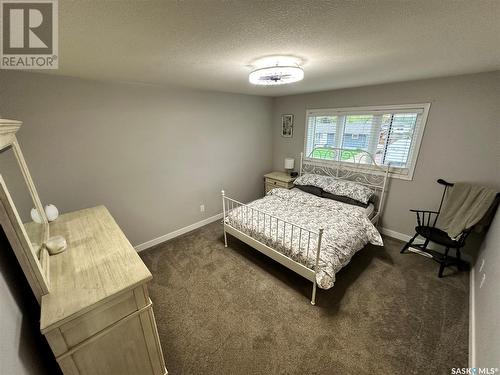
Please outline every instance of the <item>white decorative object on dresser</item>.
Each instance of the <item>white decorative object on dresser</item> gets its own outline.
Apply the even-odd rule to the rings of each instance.
[[[139,374],[163,375],[167,373],[164,361],[151,302],[146,285],[153,277],[105,207],[100,206],[64,214],[49,224],[16,139],[15,135],[22,122],[0,119],[0,150],[3,154],[12,147],[33,202],[25,208],[14,205],[13,199],[19,195],[16,188],[10,196],[4,176],[0,176],[0,222],[41,308],[40,329],[45,336],[64,374],[112,375]],[[55,255],[48,255],[51,242],[63,243],[65,239],[67,249]],[[31,222],[23,224],[29,216],[34,202],[41,223]]]
[[[293,182],[295,178],[284,172],[272,172],[264,175],[265,181],[265,191],[266,193],[274,188],[280,187],[282,188],[291,189],[293,186]]]

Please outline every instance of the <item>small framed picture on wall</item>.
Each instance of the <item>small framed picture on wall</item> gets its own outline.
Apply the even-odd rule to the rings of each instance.
[[[294,115],[292,114],[285,114],[281,116],[282,124],[282,137],[290,138],[293,137],[293,129]]]

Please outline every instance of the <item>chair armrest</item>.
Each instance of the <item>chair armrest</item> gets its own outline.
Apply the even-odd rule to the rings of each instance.
[[[437,182],[438,183],[445,186],[449,187],[454,186],[454,184],[446,181],[443,179],[438,179]]]
[[[417,223],[418,226],[423,226],[434,227],[435,224],[439,215],[439,212],[435,211],[427,210],[422,210],[410,209],[411,212],[415,212],[416,213]],[[434,219],[431,224],[431,218],[434,216],[432,215],[436,215]]]

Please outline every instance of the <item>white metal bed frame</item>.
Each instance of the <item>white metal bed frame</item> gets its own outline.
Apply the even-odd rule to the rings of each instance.
[[[224,190],[222,192],[223,222],[225,247],[227,247],[227,234],[230,234],[264,254],[312,282],[313,284],[311,304],[315,306],[317,285],[316,276],[320,257],[322,238],[324,229],[320,227],[318,231],[309,230],[295,224],[266,213],[226,196]],[[381,215],[384,205],[384,201],[389,173],[389,166],[379,166],[372,155],[366,151],[335,148],[321,147],[320,155],[324,154],[325,158],[305,158],[301,152],[299,175],[306,173],[322,174],[344,180],[353,181],[373,189],[377,197],[374,214],[370,220],[376,225]],[[246,219],[251,216],[251,222],[253,227],[253,219],[255,214],[257,219],[257,228],[271,226],[272,221],[276,223],[276,239],[278,235],[278,228],[282,227],[285,235],[285,227],[291,228],[290,243],[292,247],[293,231],[299,231],[299,248],[307,237],[306,260],[310,250],[311,238],[317,237],[316,257],[314,269],[294,260],[251,236],[227,222],[226,219],[231,212],[240,207],[247,212]],[[318,149],[314,149],[310,155],[314,154]]]

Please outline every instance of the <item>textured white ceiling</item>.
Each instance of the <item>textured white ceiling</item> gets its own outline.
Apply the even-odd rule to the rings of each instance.
[[[330,89],[493,70],[500,69],[500,1],[399,0],[331,1],[308,0],[294,1],[201,1],[64,1],[59,2],[60,70],[51,73],[95,79],[130,81],[164,85],[176,85],[202,89],[275,96]],[[251,63],[259,58],[273,54],[295,56],[303,61],[305,80],[299,83],[277,87],[258,87],[248,84]]]

